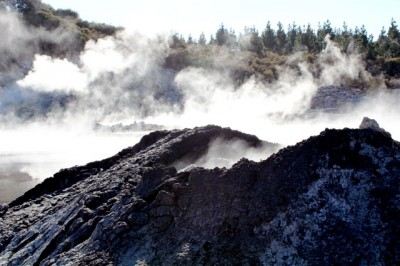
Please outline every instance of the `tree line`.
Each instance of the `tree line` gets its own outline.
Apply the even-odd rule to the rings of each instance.
[[[345,52],[356,49],[366,55],[368,59],[376,59],[377,57],[390,58],[400,57],[400,32],[396,21],[392,19],[388,30],[382,29],[379,36],[375,41],[373,35],[369,34],[365,26],[350,28],[344,23],[342,27],[338,28],[333,28],[329,20],[319,25],[317,29],[313,29],[309,23],[307,26],[300,26],[292,23],[285,29],[282,23],[278,22],[275,28],[268,22],[264,30],[260,32],[254,27],[245,28],[244,33],[236,34],[234,30],[229,30],[222,24],[215,33],[208,38],[202,33],[197,40],[190,36],[186,39],[181,36],[173,35],[173,45],[178,46],[184,46],[188,44],[225,46],[244,50],[248,50],[260,54],[266,51],[271,51],[280,54],[289,54],[298,51],[305,51],[311,53],[318,53],[322,51],[326,44],[324,40],[327,35]]]

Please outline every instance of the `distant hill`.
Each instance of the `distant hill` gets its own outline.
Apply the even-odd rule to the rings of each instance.
[[[55,9],[48,5],[43,3],[39,0],[0,0],[0,7],[7,10],[15,11],[21,14],[24,21],[28,27],[41,28],[49,31],[62,30],[63,33],[68,33],[72,35],[74,45],[70,46],[58,46],[50,42],[45,42],[41,43],[41,52],[46,54],[55,55],[65,55],[72,52],[80,51],[88,40],[95,39],[115,34],[119,28],[104,24],[90,22],[82,20],[76,12],[71,10]]]

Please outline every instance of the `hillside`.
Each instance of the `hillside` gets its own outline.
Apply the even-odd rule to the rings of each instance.
[[[20,13],[23,19],[28,27],[42,28],[48,31],[56,31],[72,35],[74,45],[71,47],[59,47],[53,43],[47,43],[45,42],[41,44],[41,52],[50,55],[64,55],[69,52],[79,52],[88,40],[95,40],[107,36],[115,34],[117,32],[118,28],[109,25],[89,22],[80,19],[78,13],[70,10],[55,9],[48,5],[43,3],[39,0],[1,0],[0,5],[2,8]]]
[[[2,33],[2,43],[0,46],[0,87],[9,85],[26,75],[32,67],[35,55],[47,55],[54,58],[67,59],[75,62],[84,48],[86,43],[90,40],[96,40],[103,37],[113,35],[120,29],[115,27],[103,24],[90,23],[79,18],[76,12],[69,10],[57,10],[48,5],[44,4],[39,0],[0,0],[0,29]]]

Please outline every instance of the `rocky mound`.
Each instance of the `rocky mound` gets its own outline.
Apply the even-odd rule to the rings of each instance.
[[[135,265],[198,265],[333,265],[398,265],[400,261],[399,225],[400,211],[400,145],[383,132],[369,128],[361,129],[327,130],[292,147],[285,148],[264,161],[258,163],[243,159],[229,169],[221,168],[209,169],[195,168],[179,173],[172,167],[178,160],[195,161],[207,151],[208,146],[215,138],[240,139],[255,147],[263,144],[256,137],[213,126],[177,131],[158,131],[144,137],[139,144],[103,161],[63,171],[51,178],[8,206],[0,206],[0,265]]]

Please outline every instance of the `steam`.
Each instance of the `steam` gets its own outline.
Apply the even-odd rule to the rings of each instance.
[[[344,54],[336,44],[330,40],[330,36],[328,34],[325,38],[326,46],[325,50],[321,53],[318,59],[318,63],[322,66],[321,76],[319,80],[319,85],[340,85],[340,83],[346,80],[356,80],[360,82],[366,81],[370,81],[372,78],[371,74],[366,71],[364,63],[361,55],[352,49],[349,51],[349,54]]]
[[[83,73],[81,71],[78,66],[65,59],[54,59],[45,55],[36,55],[34,61],[32,70],[21,80],[16,83],[25,88],[31,88],[35,90],[46,92],[63,91],[68,93],[72,91],[81,92],[86,88],[87,82],[87,76]]]
[[[76,32],[70,30],[68,31],[61,27],[51,31],[41,28],[31,27],[26,25],[18,13],[0,7],[0,30],[1,34],[0,53],[0,86],[7,83],[24,76],[25,72],[31,68],[33,56],[40,51],[40,42],[46,42],[55,44],[61,47],[69,47],[69,49],[73,49],[75,47],[74,43],[76,42]]]
[[[396,124],[400,117],[399,92],[387,90],[366,71],[362,58],[356,51],[346,54],[326,37],[326,49],[315,59],[316,64],[309,64],[301,53],[295,54],[278,70],[279,76],[276,81],[267,83],[254,76],[239,84],[230,75],[237,66],[246,65],[250,54],[216,46],[205,51],[200,48],[189,48],[187,60],[192,60],[190,67],[166,68],[166,59],[171,53],[168,36],[149,38],[138,33],[119,32],[116,36],[88,42],[82,52],[75,57],[55,58],[38,53],[36,46],[27,45],[38,42],[38,38],[54,39],[60,43],[64,39],[53,32],[39,32],[25,26],[17,15],[10,13],[0,14],[0,28],[7,38],[0,46],[0,54],[8,54],[13,46],[12,56],[20,65],[9,64],[10,60],[2,61],[1,75],[8,78],[1,78],[0,99],[0,154],[19,156],[28,162],[22,170],[35,178],[45,178],[60,168],[69,167],[110,156],[125,147],[135,144],[139,138],[154,128],[182,128],[214,124],[231,128],[255,135],[267,141],[284,145],[294,144],[327,128],[357,127],[364,116],[375,118],[396,139],[400,139],[400,129]],[[195,164],[206,167],[223,166],[227,168],[242,157],[258,160],[267,158],[275,149],[254,149],[239,141],[225,143],[220,139],[210,145],[208,154]],[[311,109],[311,105],[321,86],[343,85],[346,81],[355,81],[369,85],[357,101],[339,106],[337,110]],[[139,123],[142,129],[121,133],[96,129],[120,128],[134,129]],[[328,97],[341,97],[328,88]],[[342,88],[350,93],[352,88]],[[338,101],[346,103],[347,97]]]
[[[188,170],[194,167],[212,168],[217,167],[223,168],[221,167],[229,168],[242,158],[246,158],[250,160],[257,161],[263,160],[268,157],[278,149],[280,145],[276,145],[268,143],[264,143],[258,147],[252,147],[246,142],[240,139],[226,140],[221,138],[217,138],[209,144],[206,154],[202,156],[194,162],[191,162],[184,159],[177,162],[174,166],[179,171],[183,171]]]

